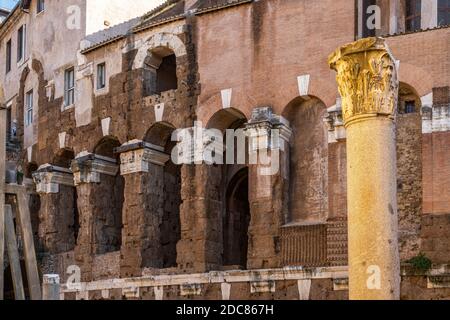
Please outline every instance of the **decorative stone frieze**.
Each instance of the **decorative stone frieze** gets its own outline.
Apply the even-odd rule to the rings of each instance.
[[[153,164],[161,166],[164,166],[170,158],[168,154],[164,153],[164,148],[139,140],[135,140],[128,142],[115,150],[118,153],[120,153],[121,165],[121,174],[123,175],[141,172],[149,172],[149,165]]]
[[[112,176],[116,176],[119,170],[119,167],[116,160],[111,158],[98,155],[90,153],[82,153],[75,158],[72,162],[72,170],[74,177],[75,186],[85,183],[101,183],[101,174]]]
[[[43,194],[59,193],[60,189],[60,185],[63,185],[73,187],[74,185],[74,181],[72,172],[69,169],[63,168],[49,164],[45,164],[38,169],[34,174],[33,172],[33,178],[36,185],[36,192]]]

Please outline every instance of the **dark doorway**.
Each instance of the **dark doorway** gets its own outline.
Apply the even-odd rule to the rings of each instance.
[[[248,194],[248,168],[244,168],[237,173],[232,179],[228,185],[226,196],[226,210],[223,223],[223,244],[224,248],[223,255],[223,262],[225,266],[238,266],[245,269],[247,265],[248,241],[248,229],[250,221],[250,210]]]

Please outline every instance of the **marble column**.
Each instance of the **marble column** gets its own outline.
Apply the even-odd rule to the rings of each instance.
[[[400,278],[398,236],[396,143],[395,128],[398,91],[397,64],[383,38],[366,38],[344,46],[336,50],[329,58],[330,67],[337,71],[337,80],[342,100],[344,124],[347,132],[348,210],[349,255],[349,278],[350,300],[394,300],[400,298]]]

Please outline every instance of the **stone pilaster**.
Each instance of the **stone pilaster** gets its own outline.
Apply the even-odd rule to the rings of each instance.
[[[249,178],[249,197],[251,216],[249,230],[248,269],[279,267],[280,261],[280,244],[281,228],[287,216],[289,164],[288,144],[292,133],[287,120],[273,113],[271,107],[264,107],[253,110],[252,118],[246,126],[246,130],[249,140],[249,155],[250,159]]]
[[[41,239],[44,251],[48,253],[55,254],[73,250],[76,242],[75,236],[76,216],[75,192],[73,176],[72,172],[68,169],[47,164],[42,166],[33,174],[33,178],[36,185],[36,190],[39,194],[41,203],[39,215],[39,238]]]
[[[350,299],[357,300],[400,299],[400,278],[398,236],[396,146],[395,126],[398,92],[397,65],[383,38],[366,38],[339,48],[329,59],[330,67],[337,71],[337,80],[342,100],[343,120],[347,130],[348,206]]]
[[[72,163],[72,169],[74,176],[74,180],[77,190],[80,227],[77,245],[75,251],[75,259],[81,268],[82,272],[82,280],[87,281],[92,280],[92,268],[93,256],[119,250],[121,243],[121,215],[123,199],[123,182],[118,178],[119,166],[117,160],[88,153],[83,153],[76,158]]]
[[[161,228],[164,212],[164,167],[170,156],[165,153],[163,148],[137,140],[126,143],[115,151],[120,153],[121,163],[121,173],[125,180],[123,215],[123,234],[121,252],[121,277],[141,276],[143,268],[163,268],[164,264],[161,243]]]

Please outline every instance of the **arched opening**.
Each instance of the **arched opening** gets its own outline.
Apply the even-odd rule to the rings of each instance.
[[[177,59],[175,53],[170,49],[166,47],[159,47],[150,51],[144,62],[144,95],[147,96],[158,94],[171,90],[175,90],[178,88],[177,67]]]
[[[63,218],[58,222],[60,231],[62,232],[61,240],[65,242],[65,245],[61,243],[61,247],[66,249],[61,251],[73,250],[76,246],[80,227],[78,204],[78,197],[76,188],[74,186],[60,185],[59,188],[58,199],[52,199],[58,203],[49,204],[52,206],[57,205],[59,209],[58,217]],[[53,165],[66,169],[70,169],[71,164],[75,157],[74,151],[70,149],[61,149],[53,159]]]
[[[161,267],[166,268],[177,267],[177,245],[181,238],[180,208],[182,200],[181,197],[181,166],[174,164],[171,159],[164,165],[162,175],[155,174],[152,180],[159,179],[163,181],[152,181],[152,185],[160,186],[161,190],[152,190],[161,194],[163,198],[162,205],[162,215],[159,228],[160,232],[160,251]],[[148,131],[144,139],[147,142],[162,148],[166,154],[170,155],[175,143],[171,141],[171,135],[175,129],[171,124],[161,122],[152,126]]]
[[[284,112],[283,116],[290,122],[293,133],[289,150],[289,198],[288,213],[286,214],[287,224],[291,224],[313,222],[323,222],[326,220],[328,211],[328,196],[327,192],[328,188],[328,142],[326,126],[323,123],[323,119],[326,112],[326,106],[322,101],[314,97],[309,98],[308,100],[298,97],[288,104]]]
[[[248,168],[244,168],[237,172],[231,180],[228,185],[226,193],[226,208],[223,223],[223,264],[227,266],[237,266],[245,269],[247,264],[248,244],[248,229],[250,221],[250,210],[248,194]]]
[[[401,82],[399,87],[398,104],[398,113],[403,114],[420,113],[421,100],[415,89],[409,85],[405,83]]]
[[[97,222],[94,227],[97,246],[96,250],[96,254],[103,254],[120,250],[122,239],[121,235],[122,227],[122,209],[124,198],[124,179],[120,174],[120,170],[117,170],[117,174],[114,176],[103,174],[101,178],[101,182],[94,196],[96,202],[95,206],[97,210],[96,215]],[[93,150],[96,155],[108,158],[119,166],[120,164],[119,157],[113,150],[121,145],[117,139],[112,137],[104,137]]]
[[[221,257],[222,265],[227,269],[233,269],[238,268],[243,269],[247,269],[248,241],[248,230],[251,218],[250,213],[248,184],[249,184],[248,156],[247,139],[240,139],[241,135],[244,134],[244,127],[247,120],[244,114],[234,108],[230,108],[219,111],[212,116],[207,125],[207,129],[219,130],[223,136],[223,164],[207,165],[207,187],[208,197],[213,201],[219,204],[220,211],[214,214],[214,218],[217,214],[217,225],[208,226],[218,235],[217,241],[221,243],[222,251]],[[226,136],[234,132],[234,146],[226,145],[232,138]]]
[[[421,100],[415,89],[411,86],[405,83],[401,82],[399,87],[398,104],[398,114],[396,124],[397,150],[397,188],[399,224],[399,236],[400,256],[403,262],[408,260],[419,254],[420,246],[420,237],[423,190],[422,182],[423,180],[422,173],[424,169],[422,160],[423,144],[422,128],[423,124],[421,110],[422,109]],[[424,110],[426,112],[432,110]]]

